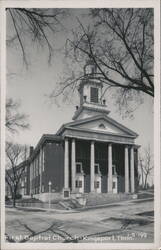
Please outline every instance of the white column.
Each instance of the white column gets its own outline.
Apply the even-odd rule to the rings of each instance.
[[[112,192],[112,144],[108,144],[108,192]]]
[[[72,143],[71,158],[71,164],[72,168],[71,166],[72,174],[72,191],[76,190],[75,189],[75,173],[76,169],[75,171],[76,160],[75,147],[75,139],[72,139]]]
[[[93,192],[94,190],[94,184],[95,170],[95,148],[94,141],[91,141],[90,160],[90,191]]]
[[[135,191],[134,176],[134,149],[135,148],[131,147],[130,152],[130,170],[131,184],[131,193],[134,193]]]
[[[64,188],[69,188],[69,143],[67,138],[65,138],[65,145],[64,160]]]
[[[128,147],[126,144],[125,149],[125,193],[129,193],[129,162],[128,151]]]

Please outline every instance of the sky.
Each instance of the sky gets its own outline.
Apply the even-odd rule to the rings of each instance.
[[[82,10],[77,10],[77,12],[72,11],[73,17],[69,17],[65,20],[66,30],[63,30],[55,34],[53,38],[55,49],[51,64],[48,64],[48,60],[47,49],[44,47],[38,47],[29,41],[25,41],[29,63],[28,69],[26,69],[22,61],[21,51],[17,45],[7,47],[7,97],[11,97],[15,100],[19,100],[21,103],[20,111],[30,116],[29,117],[30,129],[28,130],[21,131],[17,134],[12,134],[9,138],[19,143],[35,146],[43,134],[55,134],[62,124],[72,121],[72,117],[75,111],[75,107],[79,102],[78,92],[76,91],[70,103],[64,102],[60,98],[58,106],[53,100],[52,104],[48,96],[56,86],[57,82],[59,82],[61,77],[65,72],[64,55],[60,48],[64,47],[65,39],[70,36],[71,29],[76,25],[74,21],[75,16],[82,14]],[[114,104],[114,100],[110,97],[112,93],[108,92],[106,101],[109,110],[111,111],[109,115],[111,117],[122,124],[135,131],[139,136],[136,140],[136,144],[141,145],[141,151],[150,144],[153,151],[153,102],[152,97],[144,96],[144,102],[133,112],[134,118],[132,119],[128,117],[123,119],[121,115],[117,112],[117,108]],[[12,37],[12,26],[8,18],[7,35]]]

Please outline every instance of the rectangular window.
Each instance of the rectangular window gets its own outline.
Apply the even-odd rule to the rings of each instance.
[[[76,173],[81,173],[81,164],[77,163],[76,166]]]
[[[91,92],[91,97],[90,95],[91,99],[91,102],[98,103],[98,88],[92,87],[90,88]]]
[[[116,187],[116,182],[113,182],[113,187],[111,188],[115,189]]]
[[[77,162],[76,165],[76,173],[83,173],[82,167],[82,163],[81,162]]]
[[[95,164],[95,174],[100,174],[99,164]]]
[[[82,181],[79,181],[79,188],[83,187],[82,186]]]
[[[82,186],[82,181],[76,180],[75,185],[76,183],[76,188],[81,188]]]

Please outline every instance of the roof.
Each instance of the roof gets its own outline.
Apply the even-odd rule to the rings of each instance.
[[[107,105],[97,104],[97,109],[96,107],[92,107],[84,106],[83,105],[78,108],[74,114],[72,118],[73,120],[77,119],[80,114],[85,110],[94,111],[98,113],[99,112],[101,114],[108,114],[111,112],[108,110],[103,109],[101,110],[102,107],[105,108],[107,107]]]
[[[33,158],[35,154],[39,151],[42,145],[47,141],[53,141],[58,142],[63,140],[62,137],[54,134],[43,134],[36,146],[33,151],[32,156],[31,154],[30,158]]]
[[[56,135],[61,135],[65,129],[72,127],[73,128],[77,126],[78,125],[85,124],[89,122],[95,121],[101,119],[103,119],[111,124],[116,127],[120,129],[126,133],[130,136],[135,137],[135,139],[138,135],[138,134],[130,129],[119,123],[113,119],[106,115],[102,114],[101,115],[97,115],[92,117],[84,118],[86,119],[75,120],[75,121],[64,124],[63,124],[57,132]]]

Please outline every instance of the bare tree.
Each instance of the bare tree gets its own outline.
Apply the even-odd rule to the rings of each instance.
[[[22,113],[19,112],[20,104],[19,102],[13,101],[13,99],[12,98],[8,98],[6,102],[6,120],[5,125],[8,131],[12,132],[12,133],[16,132],[20,129],[28,129],[29,127],[29,123],[27,122],[28,116],[26,114]]]
[[[80,71],[76,72],[71,71],[71,75],[62,81],[61,87],[58,93],[53,92],[51,96],[55,97],[65,92],[66,88],[69,87],[73,90],[80,80],[86,77],[99,80],[107,86],[107,88],[117,89],[118,94],[121,105],[126,104],[127,101],[137,98],[140,92],[152,97],[154,96],[153,67],[153,62],[154,58],[153,51],[153,9],[90,9],[90,15],[92,24],[86,27],[78,20],[79,26],[73,33],[73,39],[67,39],[66,46],[66,55],[68,58],[82,67],[84,65],[86,60],[90,60],[96,67],[97,71],[91,73],[81,74]]]
[[[50,39],[51,34],[54,34],[59,31],[59,29],[63,27],[62,23],[61,22],[62,18],[65,16],[66,10],[64,9],[51,9],[45,8],[47,9],[39,8],[7,8],[8,21],[11,21],[12,25],[12,31],[14,31],[13,35],[8,37],[7,40],[7,45],[12,46],[16,41],[18,45],[22,54],[23,62],[24,62],[26,66],[28,66],[28,62],[26,50],[26,44],[25,39],[29,39],[35,43],[42,45],[44,44],[48,49],[48,61],[50,62],[53,51],[53,39],[54,38]]]
[[[6,172],[5,179],[6,183],[9,187],[11,195],[12,195],[13,203],[13,207],[17,206],[16,205],[16,197],[18,193],[20,181],[25,169],[27,161],[27,147],[19,144],[15,144],[11,142],[6,142]],[[19,162],[23,160],[24,161],[22,166],[18,166]]]
[[[149,146],[144,150],[144,154],[139,156],[139,160],[140,172],[142,187],[145,189],[147,189],[148,185],[148,179],[151,174],[154,167],[153,162],[150,146]]]

